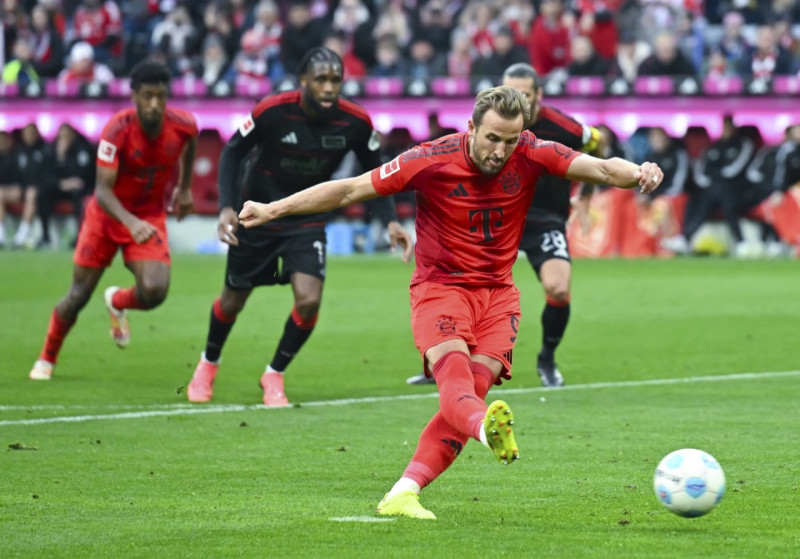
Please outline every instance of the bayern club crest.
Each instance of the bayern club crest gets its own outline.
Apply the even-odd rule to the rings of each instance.
[[[436,325],[437,327],[443,335],[452,335],[456,333],[456,321],[452,317],[446,316],[441,316],[437,321]]]
[[[505,193],[512,195],[517,194],[521,188],[521,184],[518,175],[513,172],[509,171],[504,173],[500,176],[499,180]]]

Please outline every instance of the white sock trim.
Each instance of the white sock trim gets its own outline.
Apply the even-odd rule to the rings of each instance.
[[[283,371],[278,371],[271,367],[273,366],[269,365],[268,365],[265,370],[265,373],[274,373],[283,374]]]
[[[485,430],[482,424],[479,430],[479,434],[480,438],[479,439],[482,444],[491,450],[491,448],[488,442]]]
[[[413,480],[409,478],[401,477],[395,484],[392,488],[387,495],[387,498],[391,498],[397,494],[405,492],[412,492],[416,494],[419,494],[421,490],[420,486]]]
[[[204,350],[201,354],[201,359],[213,365],[219,365],[221,361],[221,357],[215,361],[212,361],[208,359],[207,358]]]

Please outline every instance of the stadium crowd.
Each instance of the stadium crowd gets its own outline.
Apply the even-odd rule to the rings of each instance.
[[[542,77],[597,76],[629,80],[645,75],[712,77],[730,76],[768,80],[775,75],[800,75],[800,3],[790,0],[755,1],[739,0],[507,0],[491,3],[475,0],[233,0],[200,1],[150,0],[1,0],[0,56],[3,83],[24,85],[45,80],[104,83],[127,74],[135,62],[149,56],[166,62],[175,78],[191,74],[211,86],[243,80],[276,80],[295,76],[300,58],[312,47],[324,45],[343,56],[346,77],[396,77],[426,80],[435,76],[471,78],[496,76],[515,62],[530,62]],[[635,161],[656,160],[668,175],[658,195],[638,199],[639,208],[662,215],[672,212],[678,216],[661,231],[665,247],[674,252],[688,251],[692,234],[704,221],[721,215],[738,247],[743,239],[737,222],[744,215],[763,224],[763,238],[775,255],[786,250],[770,224],[769,211],[754,212],[762,203],[776,208],[789,187],[800,181],[800,126],[790,126],[781,145],[765,145],[754,126],[737,128],[731,119],[722,138],[670,138],[663,129],[643,129],[622,142],[605,126],[607,155],[626,153]],[[83,201],[93,190],[94,158],[90,141],[65,123],[51,145],[31,123],[22,130],[0,132],[0,224],[7,208],[21,217],[13,240],[6,240],[6,226],[0,227],[0,246],[49,246],[51,214],[70,213],[80,222]],[[383,140],[387,159],[405,148],[389,135]],[[719,158],[732,156],[726,176],[714,176]],[[41,220],[41,235],[32,239],[36,214]],[[664,199],[681,199],[685,205],[663,204]]]
[[[108,81],[115,75],[124,77],[135,62],[149,55],[167,61],[175,77],[192,74],[211,85],[221,80],[231,82],[238,77],[279,79],[296,73],[298,61],[312,47],[326,45],[344,57],[347,77],[384,76],[427,78],[434,76],[468,77],[497,74],[514,62],[530,62],[543,78],[554,73],[579,76],[618,75],[630,80],[638,75],[732,75],[767,78],[800,71],[800,41],[794,25],[800,23],[800,5],[792,0],[507,0],[491,3],[480,0],[200,0],[3,0],[0,61],[3,65],[3,82],[12,83],[46,79]]]

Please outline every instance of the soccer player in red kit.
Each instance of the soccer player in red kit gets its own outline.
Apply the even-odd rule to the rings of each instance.
[[[539,140],[522,126],[530,116],[530,105],[522,92],[503,85],[478,94],[467,132],[451,135],[413,148],[380,167],[358,177],[326,182],[268,205],[247,201],[239,217],[244,227],[254,227],[286,215],[328,210],[382,195],[415,189],[417,198],[417,266],[411,281],[411,320],[415,343],[426,367],[432,371],[439,389],[440,409],[423,430],[415,453],[401,478],[379,503],[377,511],[380,515],[435,519],[435,515],[420,505],[418,493],[447,469],[471,437],[490,447],[496,458],[506,465],[519,457],[513,431],[513,414],[505,402],[498,400],[487,406],[484,400],[492,384],[511,377],[512,354],[520,319],[519,293],[512,280],[512,270],[529,206],[540,176],[547,174],[626,188],[641,186],[644,193],[656,189],[664,173],[653,163],[638,165],[622,159],[602,160],[577,152],[561,144]]]
[[[176,166],[180,164],[180,178],[172,199],[179,220],[186,216],[192,209],[191,174],[196,148],[197,124],[192,113],[166,107],[171,72],[164,64],[144,60],[131,71],[131,97],[136,107],[116,113],[103,130],[98,148],[96,191],[86,210],[74,253],[73,282],[67,294],[54,308],[43,348],[29,375],[31,379],[50,380],[62,344],[116,253],[121,248],[125,264],[135,277],[135,286],[128,288],[109,287],[105,292],[105,301],[111,320],[111,334],[118,347],[127,347],[130,337],[126,309],[150,310],[161,304],[166,297],[170,278],[170,261],[164,204],[165,190]]]

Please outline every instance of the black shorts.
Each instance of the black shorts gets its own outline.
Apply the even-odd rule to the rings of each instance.
[[[239,228],[237,234],[239,246],[229,246],[225,276],[225,285],[234,290],[248,290],[261,285],[289,284],[293,273],[298,272],[310,275],[324,281],[326,268],[326,236],[324,228],[314,227],[307,231],[275,232],[262,228],[249,229]]]
[[[553,259],[559,259],[571,262],[566,234],[566,223],[547,222],[539,223],[528,221],[519,248],[524,251],[531,265],[538,275],[543,264],[547,261]]]

